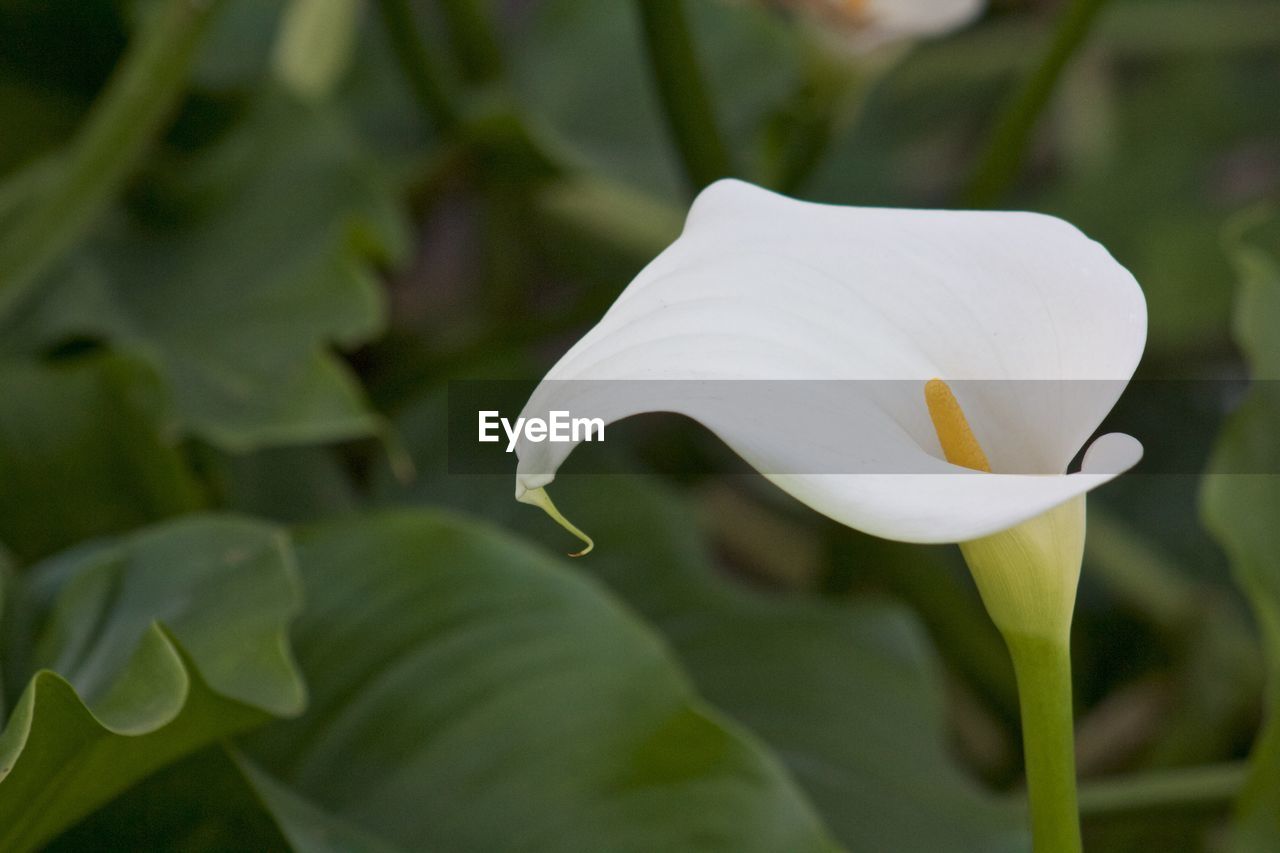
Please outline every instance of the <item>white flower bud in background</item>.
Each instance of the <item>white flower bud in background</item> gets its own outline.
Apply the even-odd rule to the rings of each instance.
[[[977,18],[985,5],[984,0],[760,0],[764,5],[795,16],[815,29],[824,39],[855,53],[866,53],[887,45],[940,36],[963,27]]]

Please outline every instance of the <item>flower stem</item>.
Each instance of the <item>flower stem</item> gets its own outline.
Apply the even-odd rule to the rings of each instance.
[[[1076,789],[1070,657],[1066,640],[1007,633],[1005,637],[1013,660],[1019,694],[1034,853],[1078,853],[1082,850]]]
[[[733,172],[730,155],[717,126],[710,98],[695,54],[682,0],[637,0],[636,6],[640,15],[647,53],[669,128],[681,157],[688,182],[695,191]]]
[[[450,133],[458,124],[458,114],[443,82],[440,71],[419,35],[414,15],[408,0],[378,0],[379,9],[391,46],[416,102],[425,116],[438,131]]]
[[[209,21],[222,4],[203,0],[172,0],[157,10],[134,41],[41,194],[41,198],[12,214],[13,223],[0,244],[0,317],[7,313],[27,294],[52,262],[77,241],[119,190],[159,132],[184,91],[189,70]]]
[[[1017,177],[1035,124],[1049,101],[1068,62],[1084,42],[1107,0],[1072,0],[1061,16],[1047,48],[1037,65],[1014,92],[1001,110],[984,152],[964,194],[965,205],[975,207],[988,207],[998,202]]]
[[[497,82],[503,77],[504,69],[501,48],[494,34],[493,23],[483,0],[442,0],[441,7],[462,73],[467,82],[474,84],[488,84]]]

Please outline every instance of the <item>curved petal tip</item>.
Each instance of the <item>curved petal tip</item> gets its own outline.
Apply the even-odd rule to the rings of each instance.
[[[1143,445],[1135,438],[1123,433],[1109,433],[1098,438],[1088,447],[1082,460],[1081,473],[1090,474],[1119,474],[1133,467],[1141,460],[1143,453]]]
[[[594,542],[590,537],[565,518],[555,505],[544,488],[539,487],[524,490],[516,496],[518,501],[540,508],[557,523],[567,531],[582,541],[586,546],[581,550],[567,555],[575,558],[585,556],[594,549]]]

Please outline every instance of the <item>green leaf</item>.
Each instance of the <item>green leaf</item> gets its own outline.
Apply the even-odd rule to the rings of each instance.
[[[153,771],[207,743],[274,717],[298,714],[304,703],[304,689],[287,650],[285,630],[299,604],[300,594],[288,542],[277,528],[238,518],[209,516],[188,518],[109,543],[84,546],[43,563],[28,575],[20,610],[28,620],[46,612],[28,662],[6,648],[6,662],[33,674],[0,736],[0,850],[34,849]]]
[[[407,244],[403,216],[375,164],[366,157],[339,116],[265,88],[230,133],[192,158],[164,161],[136,196],[140,200],[126,216],[117,217],[91,244],[79,268],[53,277],[7,332],[7,348],[50,346],[75,337],[102,336],[153,361],[169,385],[184,428],[228,450],[245,451],[271,445],[325,441],[379,433],[381,426],[350,370],[329,348],[358,346],[381,332],[386,308],[373,266],[403,257]]]
[[[299,536],[300,567],[311,599],[292,636],[313,694],[311,710],[299,720],[272,726],[250,741],[250,752],[267,772],[315,805],[403,850],[802,851],[832,849],[820,824],[785,772],[756,742],[703,705],[663,644],[598,587],[537,550],[483,525],[439,513],[406,511],[314,527]]]
[[[20,557],[31,561],[88,537],[113,533],[195,508],[201,501],[198,489],[176,446],[174,425],[160,383],[152,371],[135,360],[111,355],[97,355],[49,364],[0,360],[0,466],[0,539]]]
[[[1232,248],[1240,281],[1235,310],[1235,336],[1248,361],[1254,381],[1248,396],[1223,429],[1203,484],[1202,506],[1205,522],[1229,554],[1236,579],[1248,597],[1261,631],[1268,668],[1267,712],[1265,722],[1252,751],[1250,777],[1237,803],[1233,850],[1247,853],[1276,850],[1280,845],[1280,525],[1280,468],[1280,343],[1274,333],[1280,321],[1280,258],[1235,235]],[[1275,219],[1270,230],[1280,238],[1280,219]],[[1239,222],[1241,235],[1251,222]]]
[[[764,740],[783,759],[840,841],[852,850],[933,851],[1002,851],[1028,848],[1022,804],[997,801],[957,769],[947,753],[942,689],[937,659],[915,620],[900,607],[876,603],[852,604],[764,594],[735,584],[718,571],[699,532],[692,504],[653,479],[637,475],[561,475],[550,488],[560,510],[596,540],[596,549],[573,567],[599,577],[662,632],[690,673],[700,694]],[[388,475],[380,485],[391,500],[441,503],[470,510],[561,549],[574,545],[543,513],[511,499],[512,476],[444,476],[445,419],[436,399],[430,398],[407,411],[396,427],[420,451],[414,461],[423,479],[409,490],[400,489]],[[592,471],[608,470],[609,460],[595,459]]]

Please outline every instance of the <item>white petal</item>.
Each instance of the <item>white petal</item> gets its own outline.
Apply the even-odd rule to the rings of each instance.
[[[886,539],[931,544],[967,541],[1008,529],[1109,481],[1119,474],[1009,475],[967,472],[925,475],[809,475],[794,477],[768,477],[778,486],[812,508],[846,525]]]
[[[1085,452],[1080,473],[1068,475],[1000,475],[954,469],[948,474],[769,477],[777,485],[814,509],[849,526],[887,538],[926,543],[962,542],[1012,527],[1099,486],[1136,465],[1143,453],[1142,445],[1131,435],[1112,433],[1097,438]]]
[[[955,541],[984,535],[1036,514],[1110,478],[1104,474],[1061,475],[1072,457],[1114,404],[1135,368],[1145,343],[1146,306],[1137,283],[1104,249],[1061,220],[1029,213],[926,211],[839,207],[793,201],[737,181],[720,181],[698,196],[681,237],[636,277],[599,323],[559,361],[525,406],[525,417],[560,409],[611,421],[644,411],[675,411],[700,421],[782,488],[830,516],[875,534],[914,541]],[[923,383],[936,376],[951,383],[997,475],[967,473],[944,462],[923,402]],[[519,442],[518,491],[549,483],[572,444]],[[728,380],[755,380],[737,390]]]

